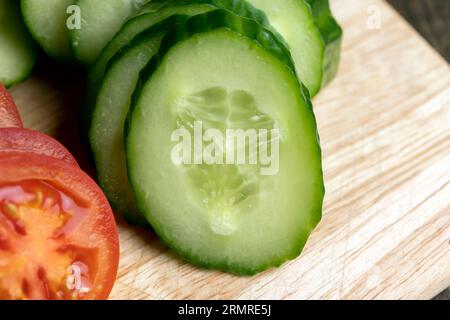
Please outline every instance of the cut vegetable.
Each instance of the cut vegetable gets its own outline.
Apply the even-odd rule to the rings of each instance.
[[[102,192],[90,178],[71,164],[47,156],[11,152],[0,156],[0,299],[106,299],[111,291],[117,272],[119,256],[119,247],[117,229],[111,209]]]
[[[90,142],[95,160],[100,184],[115,210],[122,214],[131,223],[144,226],[149,224],[135,206],[134,193],[129,183],[127,175],[124,147],[124,135],[123,131],[126,117],[130,106],[132,95],[135,89],[140,72],[158,50],[163,33],[172,26],[186,20],[188,16],[179,16],[175,15],[142,33],[136,38],[114,58],[103,81],[97,97],[90,130]],[[186,13],[202,13],[208,11],[208,6],[197,6],[196,10],[192,8],[186,9]],[[149,20],[156,22],[158,18],[162,18],[166,15],[162,13],[156,18],[149,17]]]
[[[102,52],[96,62],[90,69],[87,87],[87,97],[82,109],[82,131],[86,132],[90,126],[92,110],[95,104],[96,97],[107,67],[111,59],[136,36],[156,23],[173,15],[182,14],[191,16],[197,14],[200,8],[211,10],[214,8],[224,8],[246,17],[250,17],[263,24],[268,26],[268,22],[265,17],[264,13],[254,8],[244,1],[238,0],[203,0],[181,1],[164,0],[158,1],[154,0],[142,8],[135,16],[129,19]]]
[[[247,0],[248,4],[244,1],[238,0],[152,0],[156,3],[163,3],[167,5],[175,3],[179,5],[197,3],[209,3],[219,8],[229,10],[244,17],[250,17],[281,35],[289,47],[295,63],[297,73],[310,92],[310,96],[315,96],[319,90],[334,78],[339,64],[342,30],[333,17],[330,9],[328,0]],[[248,9],[249,4],[254,9]],[[249,12],[256,13],[249,16]]]
[[[81,22],[81,28],[69,31],[71,37],[72,45],[75,55],[81,62],[88,66],[92,65],[102,50],[120,28],[125,20],[139,9],[147,0],[76,0],[75,4],[79,6],[82,17]]]
[[[0,81],[0,128],[22,128],[23,126],[20,116],[14,101],[6,89]]]
[[[94,155],[99,183],[114,209],[125,217],[128,222],[144,226],[148,224],[144,218],[138,211],[135,204],[134,194],[128,181],[123,140],[123,129],[132,94],[135,88],[140,69],[146,64],[158,45],[156,38],[131,50],[113,65],[106,76],[97,99],[97,106],[93,116],[92,126],[90,130],[90,144]]]
[[[337,71],[340,58],[340,50],[342,34],[342,30],[333,17],[327,0],[246,0],[252,4],[265,12],[272,26],[281,34],[288,44],[295,62],[298,75],[302,81],[309,90],[311,96],[315,96],[323,86],[333,79]]]
[[[142,75],[133,110],[129,117],[126,145],[128,170],[139,207],[161,238],[184,257],[201,266],[250,275],[280,264],[299,255],[309,235],[320,219],[324,192],[321,163],[321,154],[314,117],[307,93],[296,78],[290,54],[276,36],[253,20],[243,18],[223,10],[216,11],[196,16],[169,32],[162,42],[158,55],[150,61]],[[265,150],[271,154],[271,164],[260,161],[254,164],[236,162],[208,164],[196,157],[180,164],[171,157],[179,145],[173,141],[173,134],[181,131],[195,137],[199,122],[206,130],[215,129],[215,134],[226,134],[228,129],[253,130],[270,134],[258,143],[259,155]],[[250,138],[238,150],[227,144],[215,151],[251,150]],[[272,166],[279,168],[270,172]]]
[[[105,48],[94,65],[90,69],[88,89],[91,89],[95,93],[103,76],[108,63],[113,56],[122,48],[127,45],[130,41],[140,33],[157,23],[173,15],[182,14],[191,16],[197,14],[200,8],[207,8],[211,10],[214,8],[223,8],[232,10],[244,16],[253,18],[259,22],[268,24],[267,20],[262,12],[251,7],[245,2],[241,0],[195,0],[189,1],[177,0],[173,1],[169,0],[156,1],[154,0],[148,4],[134,17],[128,20],[117,34]]]
[[[58,60],[69,63],[74,63],[74,57],[70,48],[69,33],[67,23],[71,12],[67,13],[69,7],[74,4],[74,0],[22,0],[21,3],[23,16],[26,24],[32,35],[48,55]]]
[[[82,111],[82,121],[83,131],[87,131],[90,127],[92,112],[95,105],[96,98],[100,88],[101,82],[105,74],[106,69],[111,59],[140,33],[161,21],[175,14],[192,15],[197,14],[203,8],[211,9],[215,7],[204,4],[198,4],[178,6],[166,6],[165,3],[149,3],[133,18],[126,22],[122,28],[105,48],[95,63],[90,69],[88,79],[86,99]]]
[[[22,81],[26,79],[30,74],[35,63],[35,57],[36,53],[34,44],[22,20],[19,1],[4,0],[0,0],[0,81],[7,87]]]
[[[0,153],[14,152],[27,153],[33,153],[43,155],[61,160],[78,167],[77,161],[65,147],[57,141],[49,136],[39,132],[21,128],[0,128]]]
[[[211,1],[198,1],[198,3],[179,5],[172,1],[166,1],[159,3],[151,3],[142,9],[137,16],[129,20],[102,53],[91,70],[89,80],[90,95],[94,98],[94,92],[98,92],[90,128],[90,140],[96,163],[99,180],[102,187],[115,209],[126,217],[129,222],[141,225],[148,224],[136,208],[133,192],[129,184],[127,176],[123,142],[123,126],[139,73],[143,67],[150,59],[159,46],[160,36],[157,42],[152,38],[161,32],[182,21],[181,17],[174,17],[154,27],[157,22],[169,17],[179,14],[191,16],[209,11],[215,8],[211,3],[226,2],[229,8],[249,17],[255,17],[262,21],[264,20],[264,14],[248,6],[245,2],[235,1],[215,0]],[[101,89],[97,88],[108,64],[109,69],[102,83]],[[110,59],[115,52],[119,52],[112,62]]]

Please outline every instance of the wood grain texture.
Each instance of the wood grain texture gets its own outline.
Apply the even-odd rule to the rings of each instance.
[[[450,38],[447,31],[450,30],[450,1],[444,0],[411,0],[407,1],[401,0],[387,0],[413,27],[415,27],[422,36],[450,63]],[[450,288],[449,288],[434,299],[438,300],[450,300]]]
[[[334,0],[332,4],[338,20],[343,24],[345,32],[341,65],[338,77],[314,102],[324,154],[326,193],[323,220],[308,242],[301,257],[281,267],[250,278],[233,276],[219,272],[200,270],[181,260],[148,231],[131,228],[120,221],[121,258],[119,275],[111,299],[195,299],[199,298],[250,299],[272,298],[277,299],[411,299],[430,299],[450,285],[450,71],[445,61],[382,0]],[[80,89],[79,80],[43,79],[39,73],[12,90],[28,126],[57,136],[82,158],[74,122]],[[368,9],[372,4],[381,10],[381,28],[373,31],[367,27]]]

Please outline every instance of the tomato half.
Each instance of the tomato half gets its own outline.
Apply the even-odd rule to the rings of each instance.
[[[44,155],[65,161],[73,165],[78,166],[77,162],[70,152],[59,142],[49,136],[36,131],[26,129],[14,128],[0,128],[0,152],[29,152]]]
[[[12,98],[2,83],[0,81],[0,128],[15,127],[22,128],[23,126],[19,113],[15,104]]]
[[[112,211],[102,191],[88,175],[72,165],[63,161],[42,155],[12,152],[0,154],[0,299],[106,299],[112,289],[118,268],[119,252],[118,232]]]

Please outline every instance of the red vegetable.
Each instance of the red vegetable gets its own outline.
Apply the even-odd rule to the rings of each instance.
[[[78,167],[77,161],[65,147],[57,141],[49,136],[36,131],[26,129],[14,128],[0,128],[0,153],[15,151],[16,152],[29,152],[44,155],[62,160]]]
[[[103,193],[93,180],[70,162],[31,152],[0,152],[0,299],[106,299],[112,289],[118,267],[119,253],[118,233],[112,211]]]
[[[12,98],[2,83],[0,81],[0,128],[17,127],[22,129],[23,125],[19,113],[15,104]]]

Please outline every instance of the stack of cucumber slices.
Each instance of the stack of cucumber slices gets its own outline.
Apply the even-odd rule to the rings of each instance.
[[[342,32],[331,13],[328,0],[164,0],[140,1],[134,0],[21,0],[26,22],[34,37],[49,55],[65,61],[78,60],[89,67],[87,95],[83,117],[97,167],[99,182],[114,208],[131,223],[146,226],[150,224],[165,243],[187,259],[200,266],[245,275],[251,275],[276,266],[299,255],[309,235],[320,220],[324,193],[321,153],[314,113],[310,99],[335,76],[339,60]],[[54,3],[59,6],[78,5],[82,19],[81,29],[68,31],[61,27],[61,15],[48,24],[50,18],[36,8]]]

